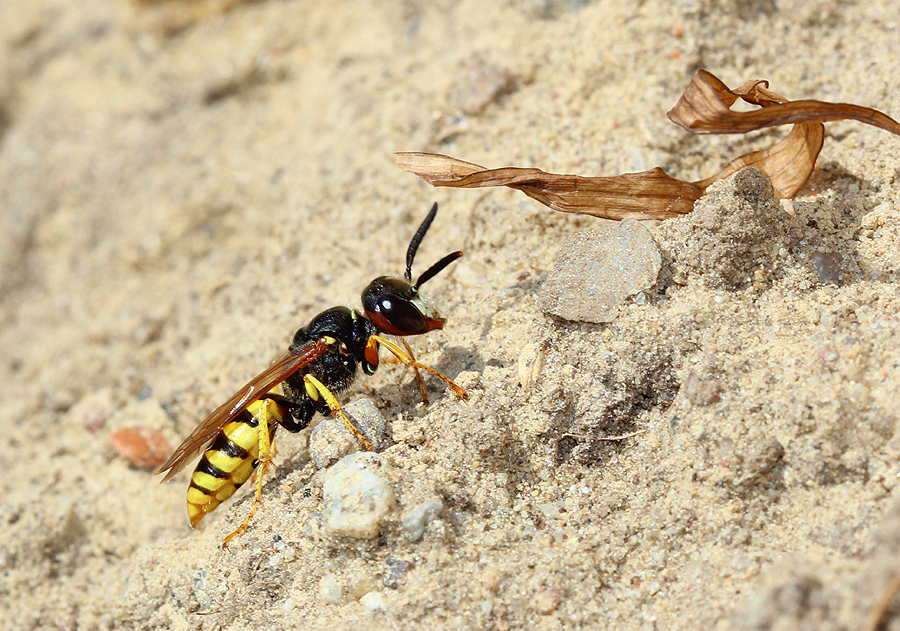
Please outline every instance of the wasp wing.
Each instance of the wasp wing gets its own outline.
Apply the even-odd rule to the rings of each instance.
[[[276,359],[274,363],[239,390],[227,401],[215,410],[192,432],[155,473],[159,474],[168,471],[162,482],[168,481],[182,469],[190,458],[202,450],[228,422],[232,420],[249,405],[261,397],[298,370],[321,357],[328,351],[329,343],[322,339],[303,348],[288,351]]]

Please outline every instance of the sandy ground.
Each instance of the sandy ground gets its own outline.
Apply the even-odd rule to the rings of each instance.
[[[690,217],[650,227],[670,255],[663,291],[605,325],[566,322],[543,314],[539,291],[567,234],[599,226],[598,220],[557,214],[512,191],[438,191],[393,167],[391,151],[437,151],[490,166],[537,166],[549,171],[609,175],[661,166],[676,177],[700,180],[742,152],[771,143],[781,131],[742,137],[692,138],[664,118],[697,67],[709,69],[731,86],[761,76],[786,97],[856,102],[900,116],[900,15],[893,0],[854,2],[747,1],[312,2],[307,0],[144,3],[5,0],[0,8],[0,420],[6,447],[0,453],[0,627],[7,629],[858,629],[896,570],[900,547],[898,396],[900,382],[900,138],[853,123],[831,124],[818,169],[787,215],[753,176],[724,182],[698,204],[719,233],[702,232]],[[251,505],[245,492],[190,531],[184,510],[187,473],[166,486],[110,449],[112,432],[132,425],[161,430],[173,447],[211,410],[285,348],[294,330],[327,306],[358,304],[359,291],[376,275],[401,272],[408,238],[435,199],[442,208],[420,252],[418,268],[457,248],[467,255],[427,287],[448,320],[446,330],[414,340],[417,355],[470,390],[465,402],[431,379],[426,406],[409,371],[388,365],[349,394],[372,398],[388,421],[380,461],[398,499],[376,539],[355,540],[322,529],[322,476],[310,462],[304,435],[281,434],[277,471],[268,478],[258,519],[225,551],[218,546]],[[416,543],[403,536],[402,520],[419,504],[437,499],[444,508]],[[723,257],[704,263],[702,246]],[[729,246],[750,238],[738,257]]]

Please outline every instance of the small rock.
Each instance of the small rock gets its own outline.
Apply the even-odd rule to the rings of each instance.
[[[333,604],[342,604],[346,603],[346,599],[343,593],[343,590],[335,574],[331,573],[325,575],[320,579],[319,586],[319,594],[324,601]]]
[[[562,594],[560,590],[556,588],[545,588],[537,591],[534,595],[534,599],[533,603],[536,611],[543,615],[551,613],[558,607],[562,599]]]
[[[145,470],[152,470],[162,464],[166,459],[171,450],[169,443],[160,431],[139,426],[119,429],[111,435],[110,444],[113,450],[120,456],[128,460],[134,467]]]
[[[408,561],[391,558],[385,559],[385,569],[382,576],[383,584],[390,589],[398,589],[400,582],[405,576],[413,565]]]
[[[309,455],[318,469],[327,468],[348,454],[359,451],[362,447],[345,423],[339,416],[333,414],[323,420],[311,431],[309,441]],[[383,438],[386,422],[380,411],[369,398],[361,398],[342,407],[344,411],[356,427],[371,444],[373,448],[377,448]]]
[[[401,530],[407,539],[412,542],[420,540],[424,533],[425,528],[435,519],[439,516],[444,507],[443,503],[438,499],[435,498],[421,503],[413,508],[403,520],[401,526]]]
[[[96,433],[104,427],[108,419],[112,416],[116,409],[113,399],[113,394],[111,388],[103,388],[83,396],[69,411],[69,415],[83,425],[85,429],[92,433]]]
[[[202,610],[207,610],[211,607],[213,600],[207,581],[207,571],[204,569],[199,569],[194,575],[192,582],[192,589],[194,597]]]
[[[349,599],[354,600],[361,600],[365,595],[377,590],[379,585],[379,577],[375,574],[365,571],[363,571],[354,575],[348,583],[346,592]]]
[[[841,258],[838,253],[817,251],[812,254],[811,260],[818,282],[822,284],[829,283],[837,283],[840,279],[840,268]]]
[[[372,591],[366,594],[360,599],[360,603],[369,611],[385,610],[385,603],[384,596],[379,592]]]
[[[466,115],[477,115],[481,113],[492,103],[515,90],[515,81],[508,68],[495,64],[486,64],[477,62],[465,67],[462,71],[456,96],[457,105]]]
[[[324,528],[327,532],[362,539],[371,539],[380,535],[380,521],[395,507],[395,497],[391,484],[377,473],[383,468],[380,458],[376,453],[362,452],[345,456],[327,472],[323,485],[324,519]]]
[[[649,230],[634,220],[627,220],[594,230],[572,234],[562,246],[551,271],[541,290],[544,312],[568,320],[607,324],[615,319],[621,306],[632,296],[655,289],[661,265],[661,254]]]
[[[744,458],[743,466],[741,471],[742,475],[738,482],[744,484],[756,483],[770,477],[783,462],[785,449],[777,439],[772,438],[764,441],[760,440],[751,441],[747,448]]]
[[[536,506],[547,519],[559,519],[564,510],[561,502],[548,502],[539,504]]]
[[[722,386],[720,379],[717,375],[707,374],[699,374],[694,372],[690,372],[681,388],[681,392],[685,398],[693,404],[702,407],[710,405],[721,400]]]

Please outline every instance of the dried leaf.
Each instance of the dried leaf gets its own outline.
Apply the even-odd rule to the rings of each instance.
[[[744,133],[768,127],[801,123],[822,123],[840,120],[854,120],[878,127],[896,134],[900,134],[900,123],[877,110],[851,104],[809,100],[791,101],[767,89],[768,82],[764,80],[750,81],[732,91],[716,77],[707,71],[699,69],[675,106],[668,114],[669,119],[693,133],[708,134]],[[739,98],[753,105],[760,105],[762,109],[745,112],[734,112],[729,109]]]
[[[491,169],[443,155],[408,152],[395,154],[398,167],[402,170],[416,174],[435,186],[466,188],[505,186],[516,189],[557,211],[587,214],[610,219],[627,219],[670,218],[693,210],[693,202],[702,195],[703,189],[697,185],[672,178],[659,168],[639,173],[632,173],[611,177],[588,177],[548,173],[539,169],[511,167]]]
[[[790,134],[772,147],[746,154],[734,160],[715,176],[693,183],[674,179],[660,169],[609,177],[593,177],[553,174],[534,168],[510,167],[491,169],[443,155],[424,153],[395,153],[398,167],[421,177],[435,186],[466,188],[505,186],[519,190],[555,210],[587,214],[610,219],[664,219],[687,213],[709,185],[746,167],[757,167],[769,177],[778,196],[784,199],[793,197],[808,180],[824,140],[824,123],[842,119],[856,120],[900,135],[900,123],[876,110],[855,105],[811,100],[791,101],[769,90],[767,81],[755,80],[731,90],[711,73],[701,70],[695,75],[676,105],[668,114],[670,119],[693,133],[743,133],[768,127],[793,124]],[[750,112],[734,112],[730,108],[739,99],[761,107]]]
[[[900,123],[876,110],[855,105],[811,100],[791,101],[767,89],[768,83],[762,80],[750,81],[732,91],[713,75],[703,69],[695,75],[676,105],[668,114],[669,119],[693,133],[703,134],[744,133],[774,126],[794,124],[794,128],[786,138],[768,149],[750,153],[735,159],[721,173],[696,183],[704,189],[714,182],[746,167],[755,166],[769,177],[779,198],[791,198],[801,189],[811,174],[824,140],[824,123],[844,119],[854,120],[875,126],[900,135]],[[753,105],[759,105],[761,109],[745,112],[734,112],[730,108],[739,98]]]
[[[718,180],[723,179],[744,168],[751,167],[759,168],[770,179],[777,197],[787,199],[794,197],[810,177],[818,155],[824,143],[824,125],[820,123],[796,124],[790,134],[777,144],[767,149],[746,154],[732,161],[724,170],[712,177],[695,183],[704,190]]]

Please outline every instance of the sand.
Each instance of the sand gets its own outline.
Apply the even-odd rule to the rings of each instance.
[[[602,225],[597,219],[558,214],[512,190],[436,190],[393,166],[393,151],[436,151],[489,166],[519,165],[586,175],[610,175],[660,166],[684,180],[708,177],[738,154],[773,143],[784,131],[714,138],[690,136],[664,118],[697,68],[706,68],[733,86],[759,76],[787,97],[856,102],[900,117],[898,13],[894,2],[478,2],[155,2],[38,0],[0,3],[0,421],[6,446],[0,453],[0,629],[859,629],[896,571],[900,544],[898,397],[900,390],[900,137],[854,123],[831,123],[817,171],[786,211],[752,172],[721,183],[698,203],[695,217],[646,224],[664,251],[662,285],[648,299],[628,302],[611,324],[572,323],[544,314],[540,290],[566,237]],[[165,485],[112,450],[111,436],[129,426],[159,430],[174,447],[204,416],[284,350],[294,331],[327,306],[357,306],[361,289],[376,275],[402,273],[408,240],[434,200],[441,210],[418,255],[417,270],[458,248],[466,254],[425,291],[447,318],[446,329],[412,340],[417,356],[469,390],[465,402],[429,377],[427,406],[410,371],[388,365],[356,385],[344,400],[370,397],[387,421],[378,462],[396,500],[373,540],[333,534],[323,522],[323,479],[307,453],[308,434],[279,433],[277,469],[267,477],[257,518],[225,551],[219,542],[244,519],[253,495],[243,491],[191,531],[184,511],[187,472]],[[423,506],[440,507],[415,542],[403,522]]]

